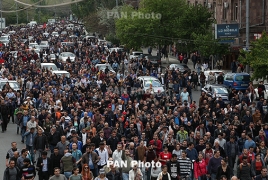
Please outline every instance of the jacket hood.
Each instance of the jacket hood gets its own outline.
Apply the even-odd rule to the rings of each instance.
[[[68,157],[71,156],[72,156],[72,154],[68,152],[68,154],[67,152],[64,156]]]

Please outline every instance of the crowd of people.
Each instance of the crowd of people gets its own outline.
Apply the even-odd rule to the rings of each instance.
[[[144,59],[128,59],[127,53],[121,52],[109,52],[104,44],[98,44],[94,39],[83,36],[82,28],[77,27],[76,31],[67,31],[67,35],[60,33],[65,30],[64,23],[21,30],[21,27],[9,27],[2,32],[17,31],[10,35],[10,43],[1,45],[0,57],[4,60],[0,70],[1,80],[16,80],[21,88],[16,92],[7,82],[2,89],[0,110],[3,137],[13,123],[17,124],[17,133],[21,135],[20,139],[11,142],[11,147],[6,156],[6,167],[3,180],[32,180],[38,175],[39,180],[122,180],[175,180],[179,179],[200,180],[210,179],[215,180],[250,180],[254,179],[259,180],[267,179],[268,141],[268,124],[264,122],[267,112],[267,103],[262,96],[258,102],[248,100],[250,91],[242,92],[234,90],[230,93],[230,98],[235,99],[229,104],[225,104],[221,98],[210,98],[203,91],[198,99],[192,99],[192,90],[191,72],[181,72],[175,69],[161,68]],[[136,78],[142,75],[154,75],[165,85],[167,92],[142,92],[142,83]],[[59,77],[46,69],[41,69],[40,63],[53,62],[61,70],[65,70],[70,73],[70,77]],[[58,58],[51,60],[50,54],[57,54],[63,52],[72,52],[77,56],[74,63],[68,59],[64,63]],[[39,55],[28,47],[30,42],[38,42],[49,41],[49,48],[42,50]],[[103,71],[95,67],[96,63],[106,63],[111,65],[116,73],[107,70]],[[140,166],[140,162],[152,164],[160,162],[161,166]],[[73,41],[73,46],[61,46],[61,42]],[[25,143],[25,149],[17,149],[17,143]],[[58,31],[60,35],[55,37],[50,34],[54,31]],[[30,35],[33,39],[22,43],[21,39],[29,39]],[[10,51],[17,51],[17,58]],[[69,37],[74,34],[78,34],[77,38]],[[45,36],[45,31],[51,35]]]

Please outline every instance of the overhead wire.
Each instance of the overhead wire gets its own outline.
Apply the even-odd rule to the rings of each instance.
[[[15,0],[14,1],[16,2],[23,5],[28,6],[28,7],[23,8],[16,10],[8,11],[4,10],[0,10],[0,12],[7,13],[12,13],[21,11],[26,10],[33,7],[36,8],[46,8],[55,7],[64,6],[72,4],[77,3],[84,1],[85,0],[76,0],[71,2],[63,3],[52,5],[37,5],[41,2],[45,0],[41,0],[33,4],[29,4]]]
[[[63,3],[52,5],[34,5],[34,8],[35,7],[40,8],[44,8],[55,7],[68,5],[81,2],[85,0],[76,0],[74,1]],[[28,6],[33,6],[33,5],[32,4],[28,4],[17,0],[13,0],[16,2],[20,4],[22,4]]]
[[[43,1],[45,0],[41,0],[35,3],[30,5],[30,6],[16,10],[8,11],[4,10],[0,10],[0,12],[7,13],[12,13],[21,11],[26,10],[30,8]]]

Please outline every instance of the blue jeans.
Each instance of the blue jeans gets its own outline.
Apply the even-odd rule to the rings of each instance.
[[[33,164],[35,160],[35,156],[33,146],[26,145],[26,148],[29,152],[31,156],[31,159],[30,159]]]
[[[129,180],[129,174],[125,173],[122,173],[122,179],[125,180]]]
[[[22,141],[24,141],[24,139],[23,135],[24,135],[26,131],[26,127],[24,125],[22,128],[21,126],[21,131]]]
[[[69,179],[69,178],[72,174],[72,172],[64,172],[65,177],[68,179]]]
[[[216,174],[212,173],[211,173],[210,177],[211,175],[211,180],[216,180]]]
[[[146,172],[145,170],[146,174],[147,180],[150,180],[151,178],[151,168],[150,166]],[[146,180],[146,178],[144,178],[145,180]]]

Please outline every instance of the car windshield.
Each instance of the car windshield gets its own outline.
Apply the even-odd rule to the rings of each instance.
[[[9,82],[10,87],[13,89],[19,89],[20,88],[18,83],[13,82]],[[3,88],[6,83],[7,82],[1,82],[1,86],[0,84],[1,88],[2,90]]]
[[[58,70],[56,66],[52,65],[54,66],[49,65],[44,65],[44,67],[43,65],[44,69],[52,70],[50,69],[54,70]]]
[[[138,56],[144,53],[133,53],[133,55]]]
[[[226,88],[214,88],[214,92],[217,94],[228,94],[228,92]]]
[[[62,77],[64,74],[64,76],[69,78],[70,74],[68,73],[57,73],[55,74],[59,77]]]
[[[152,84],[152,87],[160,87],[163,85],[159,84],[161,83],[155,80],[145,80],[145,87],[150,87],[150,84]]]
[[[74,54],[69,53],[65,53],[61,55],[64,57],[74,57]]]
[[[8,40],[8,37],[0,37],[0,41],[3,40]]]
[[[235,75],[235,80],[238,81],[250,81],[250,76],[248,75],[237,75],[236,77]]]

